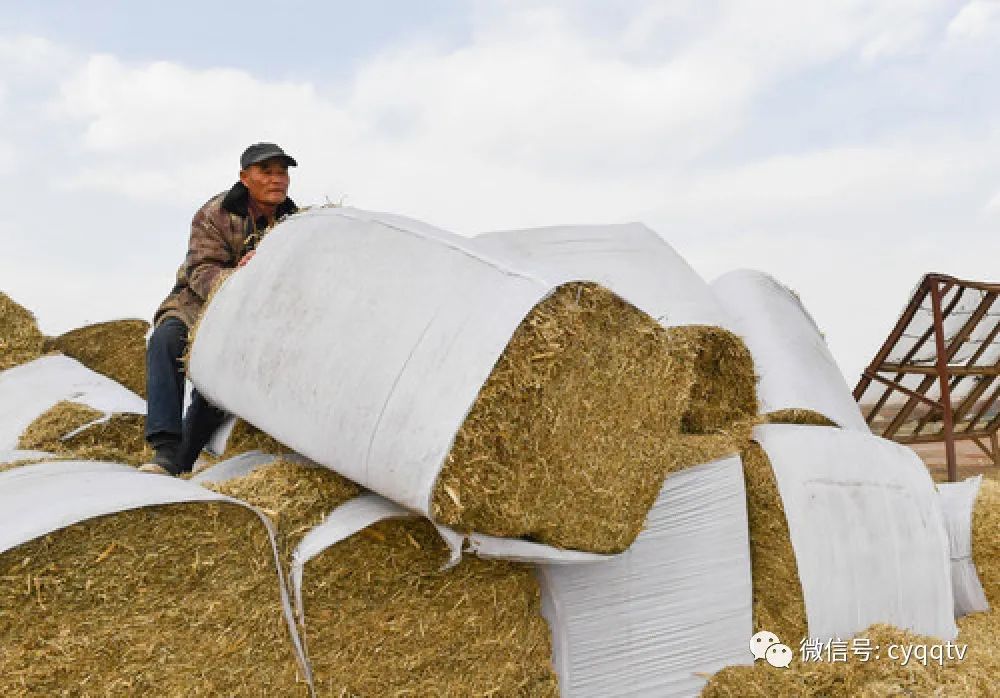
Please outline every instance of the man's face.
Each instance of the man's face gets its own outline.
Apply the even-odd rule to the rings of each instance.
[[[262,204],[276,206],[282,203],[286,199],[290,181],[287,165],[279,158],[273,158],[263,162],[251,165],[240,173],[240,180],[247,188],[251,197],[256,201]]]

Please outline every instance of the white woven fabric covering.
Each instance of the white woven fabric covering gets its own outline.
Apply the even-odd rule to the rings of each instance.
[[[952,584],[955,604],[955,617],[959,618],[970,613],[990,611],[990,607],[979,578],[972,555],[971,529],[973,512],[982,479],[981,475],[956,483],[943,483],[937,485],[948,534],[951,565]]]
[[[76,360],[60,355],[50,355],[0,372],[0,449],[12,450],[17,448],[18,440],[25,429],[39,416],[61,401],[67,400],[87,405],[109,417],[115,413],[131,413],[146,414],[145,400],[121,385],[87,368]]]
[[[743,338],[753,357],[756,370],[759,376],[758,397],[761,413],[793,408],[809,409],[825,416],[842,428],[870,433],[848,385],[814,320],[793,292],[765,273],[747,270],[736,270],[720,277],[710,284],[722,305],[732,319],[731,331]]]
[[[736,456],[691,468],[668,477],[641,533],[630,549],[608,561],[579,565],[538,565],[544,613],[552,631],[554,660],[563,698],[627,696],[698,696],[708,676],[726,666],[754,662],[747,645],[752,634],[752,592],[745,491],[740,458]]]
[[[101,516],[144,507],[189,502],[226,502],[250,509],[256,514],[268,532],[275,564],[275,581],[278,586],[284,613],[297,658],[311,688],[311,671],[292,612],[280,564],[273,525],[263,513],[245,503],[180,479],[141,473],[128,466],[97,462],[66,461],[24,466],[0,474],[0,553],[68,526]]]
[[[829,427],[772,424],[755,427],[754,434],[771,461],[785,512],[802,586],[810,639],[849,638],[876,622],[946,639],[956,637],[948,539],[939,498],[926,467],[911,449],[872,435]],[[781,638],[792,646],[800,639]]]

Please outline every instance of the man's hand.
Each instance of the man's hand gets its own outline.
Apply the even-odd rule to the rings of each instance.
[[[255,250],[251,250],[244,255],[239,261],[236,268],[241,268],[245,266],[255,255]]]

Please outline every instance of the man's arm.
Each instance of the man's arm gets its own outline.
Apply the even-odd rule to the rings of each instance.
[[[192,229],[186,261],[186,266],[189,288],[203,300],[207,298],[219,281],[223,273],[235,268],[237,261],[221,230],[203,208],[197,212],[192,222]]]

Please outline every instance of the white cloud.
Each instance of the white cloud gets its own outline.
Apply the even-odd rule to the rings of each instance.
[[[86,169],[63,179],[72,186],[155,199],[189,201],[214,183],[232,178],[236,151],[255,139],[276,140],[303,157],[295,186],[310,197],[346,197],[358,204],[374,201],[419,212],[445,209],[448,223],[475,228],[556,220],[578,210],[580,201],[598,202],[598,216],[613,215],[686,174],[684,169],[738,133],[759,94],[786,76],[844,55],[895,52],[900,41],[888,38],[902,26],[918,26],[927,14],[928,3],[889,3],[875,10],[861,0],[828,4],[722,3],[716,13],[697,16],[702,33],[676,40],[676,50],[653,61],[576,30],[566,8],[529,6],[492,15],[466,46],[451,50],[423,44],[387,51],[359,69],[351,83],[334,95],[307,83],[265,82],[239,70],[194,70],[166,62],[130,66],[111,56],[94,56],[61,87],[60,111],[85,125],[84,144],[93,154]],[[648,2],[642,15],[653,29],[677,23],[678,15]],[[636,46],[654,41],[656,31],[641,35],[634,21],[621,30]]]
[[[5,81],[50,79],[59,73],[73,58],[71,52],[43,37],[24,35],[0,36],[0,65],[4,66],[3,75]]]
[[[945,243],[941,234],[982,235],[1000,204],[1000,117],[993,102],[977,98],[979,112],[932,99],[927,76],[981,88],[975,73],[994,74],[997,65],[944,49],[944,38],[986,36],[994,3],[971,2],[954,17],[949,2],[926,0],[804,2],[723,0],[717,3],[635,2],[614,27],[582,22],[575,2],[502,4],[482,13],[467,44],[399,43],[359,65],[344,83],[328,85],[297,80],[269,80],[231,68],[195,69],[173,61],[134,62],[110,55],[75,56],[41,39],[18,39],[24,64],[39,67],[32,89],[47,100],[24,101],[25,80],[0,79],[10,95],[5,103],[36,140],[4,139],[39,161],[40,194],[26,191],[25,206],[43,209],[54,201],[93,235],[105,257],[72,275],[78,291],[72,312],[58,310],[60,318],[110,313],[116,299],[98,294],[114,250],[133,249],[129,283],[137,289],[131,307],[153,309],[182,255],[186,226],[195,207],[234,180],[239,151],[252,140],[276,140],[299,159],[291,192],[301,204],[345,197],[348,204],[403,213],[461,232],[572,222],[643,220],[665,234],[708,277],[742,264],[769,270],[800,290],[846,365],[860,364],[905,297],[862,319],[846,310],[870,295],[902,297],[928,264],[959,274],[984,272],[981,255]],[[73,243],[74,228],[26,218],[0,230],[6,246],[33,261]],[[30,301],[66,308],[66,299],[41,300],[50,289],[29,274],[0,269],[0,279],[30,289]],[[837,103],[811,104],[827,88],[854,101],[855,129],[839,129]],[[896,106],[886,89],[905,89],[905,106]],[[890,265],[875,249],[903,250]],[[15,42],[0,40],[0,59],[14,51]],[[785,138],[789,126],[810,138]]]
[[[13,145],[4,141],[0,141],[0,177],[12,174],[16,171],[18,162],[18,155]]]
[[[1000,214],[1000,191],[997,191],[987,202],[983,208],[983,212],[994,215]]]
[[[974,0],[964,6],[949,24],[947,28],[947,34],[949,38],[957,41],[966,40],[978,40],[990,37],[1000,37],[1000,3],[996,0]]]

